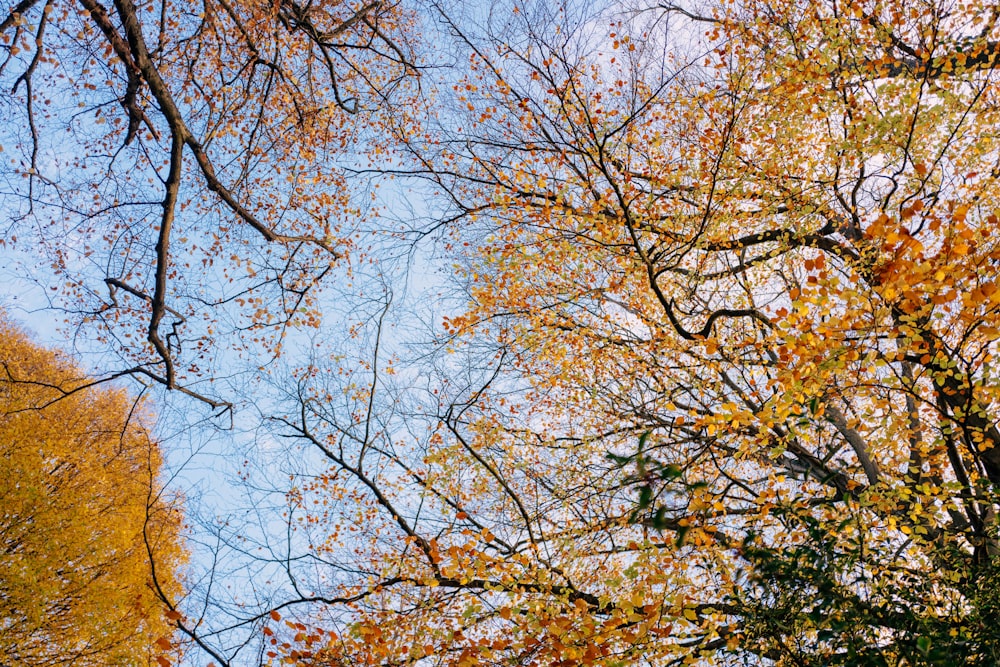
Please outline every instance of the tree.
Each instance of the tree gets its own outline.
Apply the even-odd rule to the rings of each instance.
[[[177,593],[179,567],[183,558],[178,510],[159,492],[160,455],[145,426],[145,407],[121,391],[93,388],[77,369],[56,354],[33,345],[24,334],[5,320],[0,326],[0,545],[0,663],[12,665],[147,665],[170,644],[171,625],[165,616],[161,596]],[[155,582],[149,559],[156,558]]]
[[[289,327],[316,325],[311,290],[349,251],[368,202],[354,196],[342,168],[362,158],[368,127],[376,127],[395,102],[406,102],[408,82],[417,75],[409,44],[410,14],[396,2],[299,1],[206,2],[194,12],[188,2],[164,2],[21,0],[0,17],[0,78],[12,95],[3,100],[3,140],[13,158],[5,162],[3,199],[11,221],[5,241],[28,246],[46,258],[58,276],[53,305],[65,309],[69,326],[121,358],[107,373],[132,374],[225,408],[228,399],[195,388],[215,375],[214,361],[224,344],[234,355],[264,348],[276,354]]]
[[[464,254],[471,308],[447,324],[461,338],[495,341],[497,372],[463,400],[444,406],[442,437],[408,473],[438,510],[401,511],[390,496],[375,498],[398,523],[404,541],[375,585],[346,654],[385,664],[426,653],[456,664],[552,664],[769,660],[778,664],[995,664],[996,487],[1000,477],[995,359],[998,328],[997,157],[998,10],[993,4],[750,2],[701,7],[659,6],[622,21],[536,6],[512,6],[514,28],[489,22],[479,34],[452,23],[467,49],[471,70],[455,87],[455,115],[430,135],[411,135],[412,175],[428,179],[453,203],[452,238]],[[297,431],[320,447],[341,428],[306,399]],[[386,445],[384,467],[410,465],[403,455]],[[331,459],[363,481],[361,460],[348,466],[336,451]],[[663,28],[704,38],[674,45]],[[359,440],[356,456],[376,456],[374,446]]]
[[[383,133],[372,139],[372,171],[422,184],[467,306],[447,319],[438,357],[387,355],[393,300],[385,297],[345,336],[325,335],[279,379],[284,403],[266,407],[271,439],[298,444],[283,504],[260,526],[282,525],[250,546],[219,528],[219,544],[259,559],[257,572],[281,575],[284,589],[233,604],[230,624],[210,630],[212,615],[192,607],[178,621],[194,635],[217,638],[240,628],[256,633],[260,658],[309,664],[685,664],[922,664],[995,662],[997,506],[1000,460],[995,361],[1000,292],[992,277],[997,262],[998,116],[998,9],[991,4],[749,0],[732,3],[607,8],[585,3],[494,5],[478,23],[441,4],[433,6],[463,69],[423,79],[421,92],[434,101],[381,116]],[[215,660],[238,664],[245,643],[216,639]],[[252,305],[280,316],[288,302],[264,300]]]

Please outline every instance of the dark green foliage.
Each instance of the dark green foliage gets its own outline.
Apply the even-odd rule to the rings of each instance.
[[[745,645],[753,645],[780,665],[864,667],[931,666],[965,665],[987,667],[1000,664],[1000,561],[995,557],[978,563],[972,551],[940,540],[935,571],[905,567],[905,558],[867,552],[862,542],[841,537],[855,517],[833,524],[819,520],[799,507],[782,509],[778,513],[785,524],[797,528],[804,539],[794,545],[774,545],[761,535],[749,534],[740,551],[748,566],[745,583],[728,602],[740,610]]]

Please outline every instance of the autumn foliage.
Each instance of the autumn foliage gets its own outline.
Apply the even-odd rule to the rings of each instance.
[[[143,424],[146,410],[120,391],[103,388],[81,388],[87,381],[72,364],[31,343],[24,333],[5,322],[0,325],[0,563],[0,663],[14,665],[154,665],[154,641],[172,635],[153,583],[150,556],[156,557],[158,584],[164,592],[176,593],[176,573],[183,554],[179,541],[179,513],[159,496],[160,455]]]
[[[405,84],[415,76],[408,42],[411,17],[394,2],[212,1],[194,10],[187,1],[158,3],[22,0],[0,13],[0,80],[11,93],[0,102],[5,123],[2,141],[16,158],[0,162],[0,172],[11,185],[3,194],[13,227],[4,242],[28,244],[42,252],[61,279],[56,296],[64,298],[71,321],[121,357],[116,368],[224,407],[229,399],[193,386],[213,369],[215,355],[224,349],[278,352],[287,328],[316,323],[313,289],[350,248],[365,206],[351,197],[340,158],[364,147],[364,129],[409,96]]]
[[[377,497],[399,526],[399,545],[373,560],[384,563],[347,654],[384,665],[401,656],[443,655],[450,664],[659,664],[764,659],[783,664],[994,664],[999,643],[987,620],[995,613],[996,485],[1000,480],[995,349],[1000,320],[997,262],[997,146],[991,133],[998,114],[996,8],[913,3],[751,2],[710,7],[661,7],[599,31],[555,8],[511,20],[523,41],[464,33],[471,68],[452,90],[466,110],[429,140],[409,139],[406,148],[421,158],[411,175],[430,180],[454,202],[453,247],[460,250],[470,309],[445,323],[459,347],[494,340],[493,370],[459,402],[442,407],[440,437],[417,462],[391,450],[383,460],[423,494],[422,518],[433,503],[440,514],[420,522]],[[670,46],[670,28],[700,35],[701,51]],[[305,410],[299,432],[318,441],[323,418],[311,425]]]
[[[242,397],[264,415],[255,433],[284,458],[262,475],[270,485],[290,471],[279,510],[257,501],[253,539],[223,523],[213,536],[271,588],[244,599],[186,606],[175,620],[217,662],[239,663],[251,650],[278,665],[621,665],[626,664],[991,665],[1000,660],[997,495],[1000,482],[1000,383],[995,366],[1000,325],[1000,143],[1000,8],[994,3],[757,0],[671,4],[517,3],[464,13],[443,2],[411,9],[391,3],[209,3],[196,19],[158,4],[171,21],[160,42],[199,45],[179,56],[142,57],[140,34],[152,35],[155,13],[121,0],[109,31],[92,5],[81,32],[114,76],[95,92],[120,102],[116,129],[95,143],[131,156],[141,188],[123,175],[116,199],[138,213],[76,208],[93,266],[59,292],[75,307],[74,321],[129,361],[125,371],[217,406],[218,359],[245,361],[271,394]],[[423,242],[442,258],[453,299],[426,339],[393,348],[392,315],[408,286],[391,285],[393,260],[422,261]],[[87,264],[58,233],[42,226],[62,277]],[[53,207],[60,188],[28,173],[26,202]],[[298,327],[329,327],[294,351],[281,344]],[[417,28],[448,42],[442,65]],[[320,323],[323,311],[357,321]],[[366,283],[362,265],[385,273]]]

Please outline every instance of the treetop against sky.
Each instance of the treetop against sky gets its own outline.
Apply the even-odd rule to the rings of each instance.
[[[129,378],[155,389],[166,414],[203,414],[223,430],[188,429],[186,438],[232,438],[246,458],[231,482],[246,501],[239,513],[201,503],[189,530],[199,550],[171,618],[189,660],[222,664],[677,665],[681,664],[876,665],[995,664],[997,510],[1000,464],[995,351],[1000,325],[997,262],[999,4],[945,1],[472,4],[371,2],[155,3],[23,0],[0,21],[5,53],[4,198],[9,244],[48,267],[38,278],[102,378]]]

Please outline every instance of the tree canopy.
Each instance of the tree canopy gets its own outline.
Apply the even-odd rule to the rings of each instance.
[[[243,49],[236,81],[288,81],[321,72],[325,86],[353,81],[322,116],[340,136],[298,135],[300,90],[272,99],[289,114],[268,143],[237,114],[203,130],[206,139],[230,131],[218,150],[233,157],[231,190],[215,188],[195,145],[177,131],[150,70],[134,75],[174,134],[148,132],[149,147],[189,152],[210,196],[190,200],[189,238],[205,269],[151,251],[122,253],[116,231],[97,266],[129,257],[129,278],[107,275],[103,306],[88,312],[71,290],[80,325],[96,319],[116,353],[142,361],[128,370],[217,405],[196,383],[223,379],[211,363],[178,366],[181,355],[236,348],[257,374],[257,437],[284,457],[261,475],[272,487],[255,486],[253,538],[223,524],[214,535],[230,554],[256,562],[254,601],[228,599],[210,613],[211,591],[194,592],[178,623],[219,661],[238,665],[250,645],[277,664],[688,664],[869,665],[996,664],[999,448],[998,381],[1000,181],[1000,7],[996,3],[742,0],[716,3],[496,3],[464,10],[442,3],[264,7],[258,20],[302,49],[261,70],[235,12],[213,4],[169,34],[226,35]],[[400,255],[419,266],[426,248],[446,276],[447,305],[419,339],[407,285],[393,274]],[[167,235],[178,191],[165,176],[147,216]],[[225,197],[230,190],[274,216],[269,237]],[[339,31],[358,41],[320,42],[304,18],[321,14]],[[275,345],[298,325],[320,328],[298,351]],[[366,59],[344,74],[318,66],[355,49]],[[231,252],[242,272],[237,280],[206,267]],[[357,226],[342,234],[318,221],[358,213]],[[175,287],[194,279],[222,289],[167,292],[163,270]],[[104,59],[126,74],[135,47]],[[257,230],[270,245],[245,244],[236,229]],[[178,90],[199,87],[182,68],[171,75]],[[289,163],[310,181],[271,179]],[[127,4],[111,26],[130,35]],[[176,348],[165,339],[167,313],[173,316]]]
[[[350,197],[339,156],[364,138],[357,128],[380,122],[380,115],[404,100],[414,71],[408,44],[411,17],[393,2],[212,2],[193,12],[189,2],[70,2],[22,0],[0,17],[0,76],[12,94],[3,100],[4,139],[17,157],[3,164],[10,239],[39,246],[61,278],[60,305],[120,360],[106,372],[128,373],[195,396],[219,409],[227,400],[196,388],[222,347],[277,350],[292,319],[309,322],[312,289],[351,245],[363,207]]]
[[[25,335],[5,320],[0,325],[0,597],[0,663],[12,665],[149,665],[164,650],[153,642],[167,642],[172,634],[157,587],[163,592],[175,593],[182,556],[179,510],[162,498],[159,485],[160,455],[145,426],[145,409],[121,391],[92,387],[71,363],[31,343]],[[155,581],[149,558],[155,558],[157,570]]]

